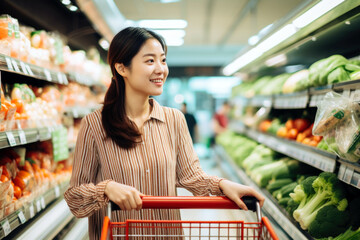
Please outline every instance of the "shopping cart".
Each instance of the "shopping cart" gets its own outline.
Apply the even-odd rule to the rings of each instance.
[[[261,217],[260,205],[256,199],[251,197],[245,197],[242,199],[250,211],[256,212],[258,222],[230,221],[177,221],[155,220],[128,220],[124,222],[110,222],[111,210],[118,210],[119,208],[116,204],[112,203],[108,205],[108,212],[104,220],[101,237],[101,240],[112,239],[129,239],[133,240],[138,239],[167,239],[171,240],[178,239],[188,240],[197,239],[236,239],[279,240],[272,228],[269,221],[266,217]],[[240,209],[235,203],[226,197],[164,197],[142,196],[142,208],[147,209]]]

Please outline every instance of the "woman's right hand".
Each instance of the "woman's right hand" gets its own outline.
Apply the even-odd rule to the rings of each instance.
[[[145,195],[143,194],[136,189],[130,186],[118,183],[114,181],[109,181],[111,182],[108,182],[105,189],[105,193],[110,200],[116,204],[123,210],[130,210],[134,209],[139,210],[142,208],[142,201],[140,197]]]

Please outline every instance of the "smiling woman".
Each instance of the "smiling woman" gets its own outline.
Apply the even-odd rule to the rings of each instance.
[[[168,69],[166,61],[166,46],[162,38],[153,32],[142,28],[126,28],[115,36],[109,48],[108,60],[113,76],[111,85],[106,95],[104,107],[88,115],[83,119],[77,140],[75,152],[73,170],[69,188],[64,195],[70,209],[76,217],[89,217],[89,233],[90,239],[99,239],[102,225],[106,210],[106,206],[110,200],[117,204],[123,211],[112,212],[111,219],[118,223],[130,219],[155,220],[180,220],[180,209],[142,209],[142,203],[141,196],[147,195],[156,196],[176,196],[176,187],[183,187],[198,196],[217,195],[225,195],[236,203],[240,208],[247,209],[241,199],[244,195],[257,197],[262,205],[264,200],[262,196],[249,187],[214,176],[209,176],[201,169],[198,157],[195,153],[184,115],[179,110],[161,106],[149,96],[162,94],[164,84],[168,75]],[[163,229],[157,234],[178,236],[181,230],[173,229]],[[148,234],[145,229],[138,229],[136,233],[141,235]]]

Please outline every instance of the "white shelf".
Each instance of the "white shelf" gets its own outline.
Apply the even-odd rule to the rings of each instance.
[[[58,71],[51,70],[46,68],[30,64],[8,56],[1,54],[0,55],[0,70],[13,73],[22,75],[54,83],[62,84],[66,85],[68,84],[68,80],[66,74],[62,72]]]

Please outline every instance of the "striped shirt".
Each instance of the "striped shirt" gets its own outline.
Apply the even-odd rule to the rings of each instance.
[[[71,211],[76,217],[88,217],[90,239],[99,239],[101,234],[101,228],[106,211],[106,207],[109,200],[104,193],[107,182],[112,180],[122,184],[129,185],[137,189],[145,195],[160,196],[176,196],[176,186],[185,188],[197,196],[222,195],[219,185],[221,178],[207,175],[200,167],[199,161],[194,149],[184,116],[179,110],[161,106],[153,99],[148,100],[152,106],[152,110],[148,120],[144,124],[142,142],[131,149],[124,149],[120,147],[106,135],[102,125],[100,109],[88,115],[82,120],[75,151],[72,176],[69,187],[64,196]],[[127,219],[160,220],[180,220],[180,210],[156,209],[141,209],[143,210],[119,211],[112,212],[111,221],[121,222]]]

